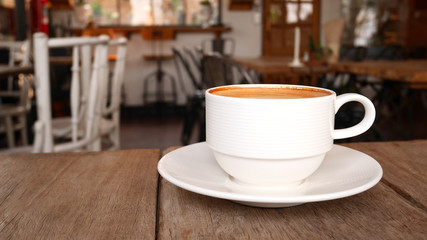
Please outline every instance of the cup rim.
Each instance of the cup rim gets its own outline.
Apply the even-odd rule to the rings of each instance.
[[[310,99],[316,99],[327,98],[332,96],[336,96],[336,93],[332,90],[324,88],[304,85],[282,84],[232,84],[230,85],[224,85],[210,88],[205,91],[205,94],[208,95],[215,97],[230,99],[236,99],[255,100],[260,101],[258,100],[267,101],[276,101],[293,100],[293,101],[297,100],[302,100],[306,101]],[[297,89],[301,88],[310,89],[326,92],[327,92],[331,93],[325,96],[321,96],[304,98],[292,98],[288,99],[284,98],[278,99],[280,98],[244,98],[238,97],[222,96],[215,94],[214,95],[211,91],[222,88],[236,88],[234,87],[243,88],[255,87],[272,88],[292,88]]]

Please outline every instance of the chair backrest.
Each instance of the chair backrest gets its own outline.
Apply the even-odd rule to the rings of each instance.
[[[192,61],[190,54],[189,56],[189,52],[184,49],[181,50],[177,48],[172,48],[172,50],[174,57],[174,61],[177,73],[178,73],[178,79],[181,85],[183,90],[188,94],[192,94],[189,92],[191,92],[204,89],[204,87],[200,81],[200,66],[196,66],[192,67]],[[184,79],[188,79],[186,78],[187,76],[190,80],[193,88],[192,91],[190,91],[186,90],[185,86],[186,86]],[[199,73],[193,73],[196,68],[199,72]],[[183,69],[184,71],[181,70]]]
[[[7,82],[6,86],[0,90],[0,97],[18,99],[18,105],[23,107],[27,109],[27,112],[30,108],[30,100],[28,95],[28,91],[31,85],[26,75],[21,75],[23,76],[19,76],[19,81],[15,81],[14,76],[9,76]],[[9,57],[8,62],[8,66],[30,66],[30,52],[31,52],[29,40],[24,40],[22,41],[0,41],[0,49],[4,49],[8,50]]]
[[[230,57],[215,52],[213,53],[205,54],[202,61],[203,73],[203,80],[207,87],[207,88],[219,86],[223,85],[238,84],[252,84],[257,83],[256,78],[251,75],[248,71]]]
[[[203,55],[196,47],[194,50],[188,49],[190,48],[183,47],[183,50],[191,60],[190,60],[194,65],[195,67],[198,71],[198,73],[201,73],[201,60],[203,56]]]
[[[11,66],[28,66],[30,63],[30,51],[31,53],[30,45],[30,41],[28,40],[24,40],[22,41],[0,41],[0,49],[5,49],[9,50],[9,58],[8,65]]]
[[[55,152],[70,151],[84,149],[99,137],[98,130],[99,114],[101,101],[102,91],[106,82],[108,67],[108,52],[107,45],[109,40],[108,36],[90,37],[48,38],[46,34],[42,33],[34,33],[34,55],[35,85],[37,112],[37,123],[42,125],[42,152]],[[52,121],[50,89],[49,50],[53,48],[72,48],[72,74],[70,90],[70,102],[72,130],[72,141],[58,144],[54,144],[54,140],[52,134]],[[78,129],[82,122],[84,122],[84,135],[79,138]],[[89,74],[81,70],[84,65],[92,66],[92,70]],[[87,101],[82,109],[82,92],[87,93]],[[86,92],[81,90],[85,88],[85,81],[89,85]],[[90,75],[90,79],[85,79],[86,75]],[[93,47],[93,57],[91,53],[92,49]]]
[[[119,113],[120,106],[122,93],[122,89],[124,78],[125,67],[127,48],[127,38],[122,37],[117,40],[113,40],[108,43],[109,47],[110,46],[116,47],[116,56],[114,62],[114,66],[112,72],[112,77],[108,79],[110,80],[105,89],[104,94],[102,106],[103,106],[102,113],[103,116],[114,114],[118,117]]]
[[[211,52],[217,52],[224,55],[229,56],[233,56],[235,51],[235,48],[236,44],[234,39],[232,38],[216,38],[212,39],[206,39],[202,41],[201,46],[201,50],[206,53]]]
[[[9,57],[8,60],[8,66],[29,66],[30,64],[30,42],[29,40],[26,40],[22,41],[0,41],[0,49],[4,49],[8,50]],[[7,91],[13,91],[13,76],[9,76],[8,81],[7,87]]]

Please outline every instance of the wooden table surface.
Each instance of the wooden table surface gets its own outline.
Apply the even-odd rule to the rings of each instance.
[[[329,201],[310,203],[288,208],[271,209],[255,208],[241,205],[225,200],[205,196],[190,192],[177,187],[162,179],[160,185],[158,239],[317,239],[427,239],[427,214],[426,210],[427,193],[426,180],[427,140],[422,141],[375,143],[354,143],[345,145],[373,156],[382,165],[384,172],[383,178],[377,185],[365,192],[351,197]]]
[[[156,203],[158,175],[156,166],[160,156],[160,150],[128,150],[124,151],[93,153],[77,153],[0,155],[0,239],[7,239],[150,239],[154,239],[155,235],[156,215]]]
[[[427,140],[403,142],[350,143],[344,145],[364,152],[375,158],[382,165],[384,172],[383,179],[374,187],[362,193],[350,197],[328,201],[310,203],[288,208],[269,209],[244,206],[230,201],[204,196],[184,190],[158,177],[156,165],[161,156],[159,150],[128,150],[94,153],[66,153],[44,154],[0,155],[0,238],[25,239],[179,239],[370,239],[427,239],[427,191],[426,180]]]
[[[330,71],[349,73],[361,75],[367,75],[377,77],[381,79],[408,83],[411,88],[416,89],[427,89],[427,60],[407,60],[397,61],[375,60],[367,60],[358,62],[344,61],[331,64],[329,66]]]

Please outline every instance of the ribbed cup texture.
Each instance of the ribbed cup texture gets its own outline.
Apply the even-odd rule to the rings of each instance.
[[[272,159],[295,158],[311,156],[327,152],[332,148],[333,140],[332,135],[334,124],[334,108],[335,94],[326,97],[298,99],[249,99],[222,97],[206,93],[206,125],[207,143],[213,149],[222,153],[242,157]]]

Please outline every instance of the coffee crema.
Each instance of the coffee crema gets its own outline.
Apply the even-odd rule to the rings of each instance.
[[[268,99],[290,99],[311,98],[322,97],[327,96],[332,94],[331,92],[320,89],[304,87],[300,87],[296,86],[294,87],[290,86],[282,87],[245,87],[227,86],[213,89],[209,91],[209,93],[220,96],[240,98]]]

